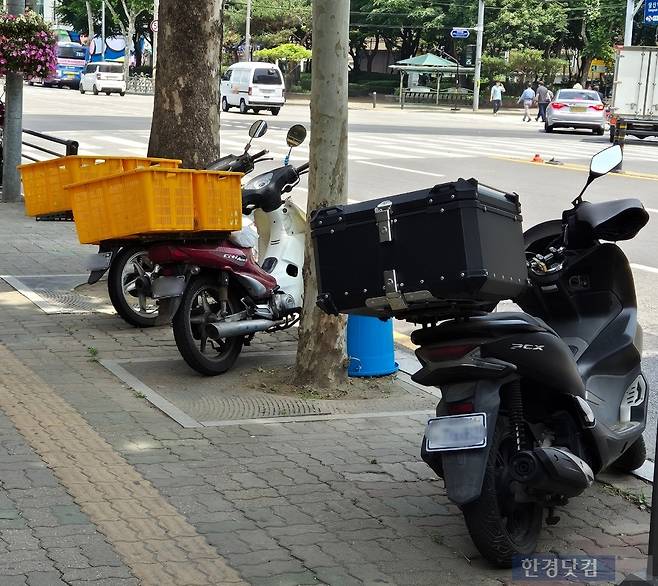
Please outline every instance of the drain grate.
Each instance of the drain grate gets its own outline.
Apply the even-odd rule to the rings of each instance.
[[[428,412],[435,407],[436,397],[400,378],[393,392],[366,399],[350,398],[333,400],[317,399],[271,393],[256,389],[245,382],[245,374],[250,371],[262,371],[265,382],[268,369],[294,364],[295,352],[278,352],[245,351],[231,370],[223,375],[212,378],[198,376],[179,358],[160,358],[113,360],[102,360],[101,364],[134,390],[183,426],[188,427],[232,425],[256,421],[266,422],[305,419],[371,417],[386,414]]]
[[[65,275],[32,275],[22,276],[0,275],[1,279],[32,302],[45,313],[50,314],[111,313],[115,313],[107,297],[106,286],[103,282],[93,286],[86,285],[87,274],[67,274]]]

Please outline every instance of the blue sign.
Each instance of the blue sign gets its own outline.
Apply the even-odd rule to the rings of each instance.
[[[658,25],[658,0],[645,0],[644,7],[644,23],[651,25]]]
[[[470,32],[467,28],[463,28],[453,27],[450,33],[451,37],[457,39],[465,39],[470,36]],[[651,0],[655,5],[658,0]]]

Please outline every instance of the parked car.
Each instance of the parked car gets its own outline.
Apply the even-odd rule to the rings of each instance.
[[[285,86],[283,76],[279,68],[274,64],[263,62],[243,62],[231,65],[222,76],[220,86],[222,110],[226,112],[232,107],[238,107],[241,113],[246,114],[250,109],[257,114],[262,110],[270,110],[274,116],[278,115],[281,108],[285,103]]]
[[[118,62],[94,62],[87,65],[81,77],[80,88],[80,93],[91,91],[96,95],[103,92],[109,95],[112,93],[118,93],[123,97],[126,92],[126,81],[124,75],[123,63]]]
[[[548,105],[546,113],[545,131],[549,133],[558,128],[591,129],[595,135],[603,135],[605,131],[606,119],[605,107],[598,92],[593,90],[573,89],[560,89],[552,102]]]

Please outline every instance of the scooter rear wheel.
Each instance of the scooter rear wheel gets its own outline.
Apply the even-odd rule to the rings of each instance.
[[[630,473],[643,465],[646,459],[646,448],[644,438],[641,436],[613,463],[612,468],[622,472]]]
[[[207,275],[199,275],[191,280],[183,296],[181,305],[172,322],[176,344],[183,358],[190,367],[203,375],[212,376],[222,374],[233,366],[242,349],[244,337],[232,337],[218,340],[214,340],[208,337],[207,324],[216,319],[221,307],[219,299],[220,289],[217,279]],[[227,308],[229,314],[238,313],[240,305],[239,297],[229,288]]]
[[[514,555],[529,555],[535,551],[542,524],[542,505],[535,503],[517,503],[510,488],[511,480],[509,469],[509,462],[516,450],[516,441],[507,417],[499,417],[488,457],[481,495],[474,501],[463,506],[462,510],[469,532],[474,543],[483,556],[491,563],[502,568],[511,568]]]

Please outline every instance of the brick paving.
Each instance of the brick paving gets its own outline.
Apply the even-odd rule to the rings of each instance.
[[[498,584],[510,582],[510,572],[492,569],[476,554],[458,509],[445,496],[443,485],[419,459],[418,451],[424,420],[415,416],[183,429],[129,389],[99,364],[97,360],[157,356],[174,350],[169,328],[138,330],[107,314],[47,315],[0,280],[0,584],[172,585],[246,583],[256,585],[336,584]],[[618,570],[639,570],[646,550],[649,514],[613,490],[599,484],[560,512],[561,524],[544,529],[540,550],[566,556],[588,553],[619,556]],[[38,224],[22,217],[18,205],[0,205],[0,275],[83,273],[82,256],[91,250],[79,246],[69,224]]]

